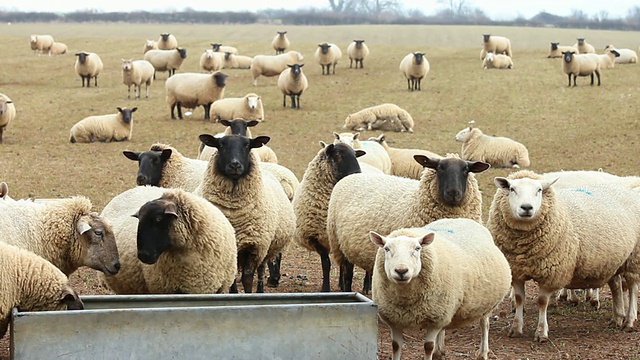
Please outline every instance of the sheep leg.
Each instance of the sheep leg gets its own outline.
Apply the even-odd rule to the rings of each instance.
[[[259,293],[264,293],[264,282],[265,266],[264,262],[258,266],[257,270],[258,278],[256,292]]]
[[[522,337],[523,333],[523,322],[524,300],[525,298],[524,281],[512,281],[512,288],[515,300],[516,310],[513,323],[508,335],[510,337]]]
[[[353,60],[354,59],[350,59],[350,66],[348,67],[352,68]],[[356,69],[357,67],[357,59],[356,61]]]
[[[206,120],[210,120],[210,111],[212,103],[208,103],[203,105],[205,114],[204,119]]]
[[[321,261],[323,277],[323,281],[321,291],[324,292],[331,292],[330,285],[330,277],[331,261],[329,255],[328,250],[319,244],[315,244],[316,250],[319,253]]]
[[[479,349],[476,353],[476,359],[487,360],[489,351],[489,314],[487,314],[481,318],[480,323],[481,334],[480,341],[480,345]]]
[[[577,77],[579,76],[575,75],[573,77],[573,81],[574,85],[573,85],[574,87],[577,86]]]
[[[419,91],[421,91],[421,82],[422,78],[418,78],[417,80],[416,78],[416,86],[417,84],[416,89]]]
[[[4,126],[2,127],[0,127],[0,144],[2,144],[2,140],[3,136]],[[72,142],[74,142],[73,140]]]
[[[95,75],[94,78],[94,85],[97,87],[98,86],[97,81],[97,77],[99,76]]]
[[[251,260],[255,257],[254,256],[247,254],[245,257],[242,269],[242,276],[241,281],[243,285],[245,293],[252,293],[253,280],[254,280],[255,267],[251,265],[253,264]]]
[[[638,285],[633,281],[629,278],[626,278],[629,293],[628,295],[629,303],[627,315],[626,320],[624,325],[624,329],[626,332],[630,332],[634,331],[634,324],[637,319],[637,311]]]
[[[131,86],[129,84],[128,89],[128,94],[127,98],[130,99],[130,90]]]
[[[171,119],[176,119],[174,112],[174,110],[176,107],[177,103],[173,103],[172,105],[171,103]]]
[[[269,270],[269,276],[267,282],[267,286],[273,287],[277,287],[279,285],[279,281],[281,277],[280,270],[282,255],[281,251],[275,258],[267,262]]]
[[[403,332],[402,328],[397,328],[391,325],[389,325],[391,331],[392,343],[392,352],[393,360],[400,360],[403,342]]]
[[[576,306],[580,303],[580,299],[578,295],[577,296],[577,291],[573,289],[567,289],[568,300],[567,298],[567,300],[569,304]]]
[[[596,73],[598,81],[598,86],[601,86],[600,73],[599,71],[594,72]]]
[[[610,324],[618,328],[622,327],[625,315],[625,307],[624,296],[622,286],[622,279],[620,275],[617,275],[608,281],[608,285],[610,289],[612,295],[613,311],[613,316],[610,322]]]
[[[436,345],[434,350],[433,357],[435,359],[441,359],[445,358],[445,329],[442,329],[438,334],[436,338]]]
[[[140,98],[141,88],[141,84],[139,85],[135,85],[134,90],[134,95],[136,99],[138,99]]]
[[[593,86],[594,84],[595,76],[594,78],[594,74],[593,71],[590,75],[590,79],[591,79],[590,85]]]
[[[145,87],[146,89],[146,98],[150,97],[149,96],[149,82],[147,82]]]
[[[571,86],[571,74],[568,74],[568,82],[569,80],[568,86]]]
[[[333,72],[331,72],[335,75],[336,64],[334,62],[333,67]],[[331,68],[331,65],[329,65],[329,68]]]
[[[286,100],[287,96],[285,93],[283,96],[283,107],[286,107]]]
[[[347,260],[344,260],[343,264],[341,264],[340,272],[340,276],[342,281],[341,287],[341,291],[346,292],[352,292],[352,285],[353,271],[354,265]]]
[[[424,358],[426,360],[432,360],[434,357],[437,343],[438,335],[441,331],[441,329],[437,329],[429,328],[427,332],[423,346],[424,346],[425,355]],[[438,355],[436,358],[440,358]]]
[[[591,289],[592,288],[588,289],[586,293],[585,300],[589,302],[591,306],[595,308],[597,310],[599,310],[600,306],[599,293],[599,288]]]
[[[544,343],[548,341],[548,333],[547,310],[550,298],[554,291],[542,288],[540,288],[538,298],[538,307],[539,313],[538,324],[535,333],[534,337],[534,341]]]
[[[291,108],[294,109],[296,108],[296,95],[292,93],[290,96],[291,98]]]
[[[236,284],[235,278],[231,286],[230,287],[230,288],[229,292],[232,293],[238,293],[237,282]]]
[[[370,271],[366,271],[365,274],[365,276],[363,280],[363,294],[368,295],[366,294],[370,294],[371,290],[372,282],[372,274]]]
[[[181,105],[181,103],[179,102],[176,103],[178,116],[179,119],[183,119]]]
[[[411,85],[411,79],[409,78],[408,77],[407,82],[408,90],[410,91],[412,90]]]

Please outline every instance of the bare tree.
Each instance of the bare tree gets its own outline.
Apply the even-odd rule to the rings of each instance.
[[[355,1],[353,0],[329,0],[330,7],[333,12],[347,12],[353,10],[354,5]]]
[[[447,7],[447,11],[444,12],[444,14],[449,14],[453,17],[457,17],[460,18],[469,15],[470,11],[469,5],[466,0],[437,0],[437,3],[445,5]]]
[[[400,3],[396,0],[359,0],[358,5],[359,10],[363,11],[370,16],[375,18],[380,19],[384,13],[397,13],[400,8]]]

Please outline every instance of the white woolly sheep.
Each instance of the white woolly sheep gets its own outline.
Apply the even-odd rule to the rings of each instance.
[[[495,54],[489,51],[483,61],[483,69],[513,69],[513,61],[509,56],[501,54]]]
[[[470,125],[470,126],[458,132],[455,137],[455,140],[462,143],[461,155],[462,159],[473,161],[481,161],[489,163],[494,167],[510,167],[517,168],[530,166],[530,161],[527,148],[522,144],[509,138],[485,135],[481,130]]]
[[[176,70],[180,69],[183,62],[187,55],[186,49],[178,47],[172,50],[149,50],[144,55],[144,59],[150,62],[154,67],[155,71],[168,71],[168,78],[175,74]],[[156,76],[154,71],[154,80]]]
[[[68,50],[68,48],[66,44],[59,42],[54,42],[50,49],[50,53],[53,55],[59,55],[66,54]]]
[[[3,134],[6,127],[15,119],[16,115],[16,110],[12,100],[8,96],[4,94],[0,93],[0,145],[3,141]]]
[[[202,70],[206,72],[213,72],[221,70],[224,66],[224,54],[216,52],[210,49],[206,49],[200,58],[199,65]]]
[[[369,55],[369,50],[368,46],[363,42],[366,40],[353,40],[353,42],[348,45],[347,50],[347,54],[350,60],[350,68],[352,68],[353,63],[355,60],[355,68],[357,69],[359,63],[361,68],[363,68],[363,62],[365,58]]]
[[[613,300],[613,321],[618,327],[623,325],[626,331],[632,330],[637,317],[638,279],[640,275],[640,198],[632,188],[617,184],[600,184],[568,189],[553,189],[552,182],[531,171],[522,170],[511,174],[506,178],[497,176],[494,180],[497,187],[490,209],[487,226],[494,237],[495,243],[505,255],[511,267],[516,305],[516,311],[509,337],[519,337],[523,336],[523,309],[525,297],[524,287],[525,281],[531,279],[537,282],[539,290],[538,301],[539,318],[533,341],[548,342],[547,308],[551,294],[562,288],[598,288],[608,283],[611,289]],[[621,287],[616,285],[616,274],[620,274],[627,282],[629,289],[629,309],[625,319]]]
[[[302,54],[296,51],[290,51],[283,54],[277,55],[257,55],[253,58],[250,69],[252,73],[253,85],[257,87],[257,80],[259,76],[271,77],[280,75],[287,67],[288,64],[295,64],[300,63],[303,59]]]
[[[597,54],[599,63],[601,69],[610,69],[614,68],[615,64],[615,59],[620,56],[620,54],[617,50],[613,49],[609,51],[607,51],[606,50],[604,54]]]
[[[425,330],[426,334],[424,343],[425,359],[440,358],[444,355],[445,330],[471,325],[478,320],[480,331],[480,345],[475,358],[487,360],[489,351],[489,316],[509,291],[511,282],[511,272],[506,258],[494,244],[491,234],[485,227],[473,220],[461,218],[457,219],[443,219],[432,222],[421,228],[404,228],[395,230],[385,237],[375,232],[370,232],[370,239],[378,248],[373,273],[373,285],[372,298],[378,305],[379,318],[390,327],[394,360],[400,360],[405,330]]]
[[[234,69],[250,69],[254,57],[233,54],[225,51],[224,56],[224,64],[223,68]]]
[[[414,122],[412,117],[407,111],[392,103],[386,103],[363,109],[346,117],[344,124],[342,128],[354,131],[374,130],[404,132],[405,131],[413,133]]]
[[[483,34],[483,45],[484,55],[489,54],[487,53],[492,52],[495,54],[504,54],[512,58],[513,56],[512,51],[511,44],[509,39],[503,36],[497,36],[489,34]]]
[[[105,273],[114,274],[118,272],[120,264],[113,231],[110,222],[91,210],[92,206],[91,201],[84,197],[75,197],[39,203],[26,200],[18,201],[0,201],[0,241],[26,249],[35,253],[51,262],[68,276],[82,266],[86,266]]]
[[[591,53],[595,54],[596,52],[594,47],[586,42],[585,38],[577,38],[577,42],[573,45],[573,47],[578,49],[578,50],[577,54],[584,54]]]
[[[428,73],[430,69],[429,63],[423,52],[415,52],[406,55],[401,62],[399,68],[407,80],[408,90],[412,91],[417,90],[421,90],[421,81]]]
[[[144,46],[143,47],[143,54],[150,50],[158,50],[158,45],[157,41],[153,40],[149,40],[147,39]]]
[[[605,47],[605,53],[615,50],[620,54],[616,57],[614,61],[617,64],[634,64],[638,62],[638,57],[637,52],[631,49],[625,48],[618,49],[612,44],[610,44]]]
[[[342,53],[340,49],[336,44],[330,43],[324,43],[318,44],[318,47],[315,52],[314,57],[318,63],[322,68],[322,75],[330,75],[332,70],[332,74],[335,74],[335,69],[338,62],[342,58]]]
[[[376,248],[369,240],[369,231],[387,234],[395,229],[406,227],[422,226],[437,219],[466,217],[482,223],[482,197],[474,173],[479,173],[491,167],[488,163],[463,161],[456,154],[447,154],[447,158],[431,159],[422,155],[415,155],[414,159],[426,168],[419,180],[410,179],[382,174],[364,173],[350,175],[339,181],[334,187],[329,204],[327,215],[327,232],[332,260],[341,265],[341,291],[351,291],[353,264],[363,268],[370,275],[374,265]],[[363,291],[368,292],[370,284],[365,283]]]
[[[244,97],[234,98],[225,98],[217,100],[211,105],[211,115],[214,121],[218,121],[222,119],[229,120],[240,118],[246,120],[253,120],[264,121],[264,111],[261,97],[254,93],[247,93]]]
[[[288,31],[277,31],[277,35],[273,38],[272,42],[272,46],[277,54],[283,54],[290,46],[290,42],[286,35]]]
[[[113,221],[118,247],[121,252],[122,264],[121,271],[115,276],[102,276],[103,281],[117,294],[163,293],[167,294],[184,293],[191,294],[214,293],[227,293],[234,282],[237,271],[237,251],[234,230],[230,223],[218,208],[203,198],[180,189],[168,189],[153,187],[137,187],[126,191],[115,197],[107,204],[101,215]]]
[[[387,152],[391,161],[391,167],[390,174],[393,175],[415,179],[420,179],[424,167],[414,160],[414,155],[423,155],[431,159],[440,159],[442,156],[427,150],[398,148],[390,147],[387,142],[384,134],[382,134],[377,137],[373,137],[368,139],[379,143]]]
[[[0,242],[0,282],[3,288],[0,294],[0,339],[4,336],[8,328],[12,309],[16,307],[23,311],[80,310],[85,307],[75,290],[71,288],[68,277],[49,262],[29,251]]]
[[[220,72],[214,72],[213,74],[185,73],[174,75],[168,79],[165,84],[167,104],[170,106],[171,114],[171,118],[175,119],[174,111],[177,106],[178,119],[182,119],[182,107],[192,109],[201,105],[204,107],[204,119],[209,121],[211,105],[217,100],[223,98],[226,82],[227,75]]]
[[[568,86],[571,86],[571,77],[573,74],[573,86],[577,86],[576,80],[578,76],[591,76],[591,85],[594,86],[594,73],[597,77],[599,86],[601,85],[600,72],[601,72],[600,63],[597,55],[593,53],[577,54],[571,51],[563,53],[563,70],[568,76],[569,83]]]
[[[238,52],[237,48],[230,46],[226,46],[219,43],[211,43],[212,49],[215,52],[225,53],[228,52],[234,54],[238,54]]]
[[[564,55],[561,54],[564,52],[570,51],[574,51],[575,53],[579,53],[579,51],[577,47],[569,46],[563,46],[558,44],[560,43],[556,42],[551,42],[549,54],[548,54],[547,58],[560,58]]]
[[[70,143],[92,143],[98,141],[102,142],[121,141],[130,140],[132,135],[133,114],[137,109],[137,107],[129,108],[123,108],[117,107],[118,113],[113,114],[89,116],[81,120],[72,126],[70,133]]]
[[[123,82],[128,88],[128,100],[130,97],[130,91],[132,84],[134,87],[134,98],[140,98],[141,94],[141,86],[144,82],[146,93],[146,98],[149,98],[149,88],[153,81],[153,77],[155,70],[153,66],[149,61],[143,60],[136,60],[130,59],[128,60],[122,59],[122,72]]]
[[[51,53],[51,48],[54,43],[54,38],[50,35],[30,35],[30,46],[33,51],[34,49],[34,54],[40,55],[46,52],[50,57]]]
[[[89,52],[80,52],[75,54],[77,58],[74,65],[74,68],[77,74],[81,77],[82,81],[82,87],[85,87],[85,78],[86,80],[86,86],[90,88],[91,79],[93,76],[94,80],[94,85],[97,86],[97,78],[103,68],[103,63],[99,55],[95,53]]]
[[[302,70],[303,64],[287,64],[288,68],[282,71],[278,79],[278,87],[283,95],[283,107],[286,107],[286,99],[288,95],[291,100],[291,107],[293,108],[300,109],[300,97],[304,91],[308,90],[308,79]]]
[[[352,133],[340,133],[334,132],[334,144],[341,142],[349,145],[355,149],[360,149],[364,150],[366,154],[358,158],[359,163],[366,163],[381,170],[385,174],[391,174],[391,160],[387,152],[377,141],[363,140],[359,140],[360,132]]]
[[[173,34],[167,33],[162,33],[157,41],[157,49],[162,50],[172,50],[178,48],[178,44],[177,40]]]

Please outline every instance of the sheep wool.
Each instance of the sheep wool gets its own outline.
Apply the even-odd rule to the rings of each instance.
[[[503,137],[497,137],[485,135],[480,129],[469,126],[456,134],[455,140],[462,143],[461,155],[462,159],[473,161],[481,161],[486,162],[495,167],[512,167],[517,168],[530,166],[530,161],[527,148],[522,144],[509,138]]]
[[[211,106],[212,117],[214,121],[218,121],[222,119],[227,120],[239,119],[264,121],[264,110],[262,100],[260,96],[254,93],[247,93],[244,97],[234,98],[223,98],[215,101]]]
[[[390,174],[391,170],[391,160],[389,155],[385,149],[376,141],[365,140],[361,141],[359,138],[360,134],[359,132],[353,133],[338,133],[334,132],[334,144],[341,143],[345,143],[356,149],[361,149],[365,151],[365,154],[357,159],[362,164],[367,164],[379,169],[385,174]]]
[[[171,111],[171,118],[175,119],[174,109],[177,107],[178,118],[182,119],[182,107],[190,109],[200,106],[204,106],[204,120],[211,119],[210,114],[211,106],[215,101],[224,97],[225,88],[227,75],[220,72],[215,72],[213,74],[183,73],[174,75],[166,81],[165,85],[166,95],[166,99]]]
[[[153,81],[153,77],[155,70],[152,64],[145,60],[135,60],[130,59],[128,60],[122,59],[122,72],[123,82],[128,88],[127,98],[130,99],[130,91],[132,84],[134,87],[134,98],[140,98],[141,94],[141,86],[144,82],[146,91],[146,98],[149,98],[149,88]]]
[[[389,155],[391,162],[391,170],[389,174],[418,180],[421,177],[424,167],[417,162],[414,158],[415,155],[424,155],[431,159],[440,159],[442,156],[427,150],[417,149],[407,149],[390,147],[387,142],[385,134],[382,134],[377,137],[368,138],[382,145]]]
[[[250,68],[253,80],[253,85],[257,87],[257,80],[261,75],[268,77],[278,76],[286,69],[288,64],[298,64],[304,59],[301,53],[294,51],[289,51],[285,53],[277,55],[257,55],[253,57]]]
[[[70,143],[90,143],[98,141],[102,142],[121,141],[129,140],[132,136],[133,122],[133,114],[137,109],[137,107],[129,108],[123,108],[117,107],[118,113],[114,114],[100,115],[86,117],[75,124],[70,131]]]
[[[408,132],[413,133],[414,121],[412,117],[407,111],[392,103],[387,103],[365,108],[355,113],[348,115],[342,128],[354,131],[377,130],[385,131]]]
[[[0,93],[0,144],[2,144],[4,131],[9,124],[15,119],[16,115],[16,110],[12,100],[8,96],[4,94]]]
[[[30,35],[30,46],[34,53],[39,56],[46,52],[49,56],[52,54],[51,49],[54,43],[54,38],[50,35]]]
[[[160,49],[156,50],[148,50],[144,55],[144,59],[150,62],[154,67],[155,71],[168,71],[168,78],[175,74],[177,69],[178,71],[187,55],[186,49],[178,47],[174,49],[170,50],[164,50]],[[154,74],[154,80],[155,78],[155,72]]]

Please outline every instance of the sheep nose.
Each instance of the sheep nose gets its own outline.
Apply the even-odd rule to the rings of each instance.
[[[533,206],[529,204],[524,204],[520,206],[521,209],[528,213],[532,211],[533,210]]]
[[[408,268],[404,267],[400,268],[396,268],[395,271],[401,278],[408,272]]]
[[[147,183],[147,178],[146,176],[141,174],[142,175],[138,175],[136,179],[138,185],[146,185]]]
[[[456,201],[460,199],[461,195],[461,193],[459,190],[455,189],[453,190],[449,190],[447,193],[448,196],[452,199],[456,200]]]
[[[113,269],[117,271],[119,271],[121,267],[121,263],[119,261],[115,261],[112,265]]]
[[[241,164],[237,161],[231,161],[229,165],[231,169],[236,170],[240,169],[241,168]]]

